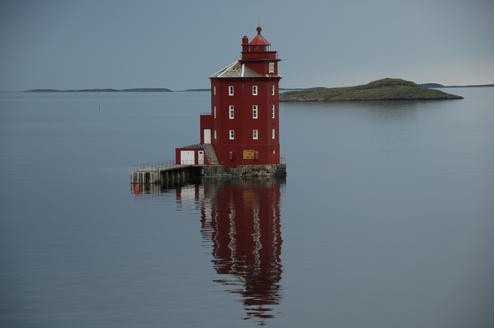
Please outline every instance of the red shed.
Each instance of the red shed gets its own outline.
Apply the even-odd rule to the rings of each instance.
[[[210,164],[207,157],[205,157],[205,153],[204,148],[199,144],[195,144],[197,145],[184,146],[180,148],[176,148],[176,164],[191,165],[206,165]]]

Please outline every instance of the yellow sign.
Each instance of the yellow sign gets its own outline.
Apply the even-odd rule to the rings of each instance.
[[[243,150],[243,159],[247,159],[250,160],[255,158],[255,151],[253,150]]]

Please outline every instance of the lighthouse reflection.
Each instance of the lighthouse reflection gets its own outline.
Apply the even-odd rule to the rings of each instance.
[[[262,325],[266,318],[274,317],[273,306],[280,303],[280,282],[282,273],[281,254],[282,239],[280,219],[280,188],[283,181],[279,180],[268,179],[245,182],[229,182],[207,181],[203,184],[195,186],[194,195],[200,210],[201,231],[204,241],[212,246],[212,261],[214,269],[219,276],[215,282],[225,286],[226,291],[241,295],[246,314],[245,319],[256,318]],[[178,188],[178,201],[182,200],[183,189]],[[184,193],[191,195],[191,190]]]

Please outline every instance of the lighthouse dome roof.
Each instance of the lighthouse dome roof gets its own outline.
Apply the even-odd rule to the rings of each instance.
[[[255,29],[257,30],[257,34],[249,43],[249,45],[262,45],[262,46],[266,45],[270,45],[270,42],[262,35],[261,34],[262,29],[261,26],[259,26]]]

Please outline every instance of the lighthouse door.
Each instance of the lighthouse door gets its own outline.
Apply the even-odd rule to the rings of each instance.
[[[203,130],[204,132],[203,137],[205,145],[206,144],[211,144],[211,130],[209,129],[205,129]]]
[[[180,164],[193,165],[195,164],[195,157],[194,150],[181,150],[180,153]]]

